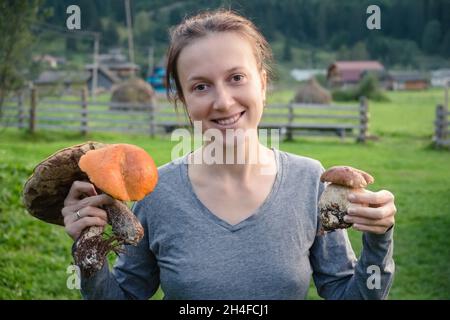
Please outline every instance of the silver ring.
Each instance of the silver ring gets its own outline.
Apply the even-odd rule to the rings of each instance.
[[[80,210],[79,210],[76,212],[77,220],[81,219]]]

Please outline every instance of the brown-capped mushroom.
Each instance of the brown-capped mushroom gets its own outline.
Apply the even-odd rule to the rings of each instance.
[[[334,166],[325,171],[321,176],[320,180],[323,182],[328,182],[319,200],[320,220],[321,230],[320,228],[320,233],[328,232],[337,229],[348,228],[353,225],[344,221],[344,216],[348,213],[347,211],[350,204],[348,197],[351,192],[362,192],[367,185],[374,182],[374,178],[369,174],[361,170],[348,166]]]
[[[89,181],[87,175],[80,170],[78,166],[78,162],[82,155],[89,151],[105,147],[103,143],[89,141],[85,143],[65,148],[54,153],[38,164],[34,169],[32,174],[26,182],[24,187],[22,200],[26,208],[31,215],[46,222],[59,225],[64,226],[64,220],[61,211],[64,206],[64,201],[74,181]]]
[[[112,227],[113,236],[105,237],[102,227],[89,227],[84,230],[73,246],[73,254],[75,261],[84,275],[89,276],[102,267],[108,252],[112,250],[116,252],[119,245],[126,244],[136,245],[141,239],[143,235],[143,228],[138,220],[123,201],[135,201],[139,200],[152,191],[156,185],[158,177],[157,170],[152,158],[141,148],[126,144],[116,144],[108,145],[96,142],[89,142],[60,150],[37,165],[32,175],[25,184],[23,195],[23,201],[27,209],[33,216],[50,223],[64,225],[63,218],[61,211],[64,205],[64,200],[68,193],[73,182],[77,180],[90,182],[94,184],[98,193],[106,193],[114,198],[111,204],[102,207],[107,212],[108,220]]]

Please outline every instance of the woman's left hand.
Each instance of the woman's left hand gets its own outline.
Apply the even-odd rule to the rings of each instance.
[[[353,228],[360,231],[369,232],[379,234],[384,234],[389,228],[393,226],[395,221],[394,217],[397,210],[394,201],[394,195],[390,192],[386,190],[382,190],[377,192],[373,192],[365,189],[363,192],[354,192],[350,194],[348,200],[352,203],[348,209],[348,214],[344,218],[345,221],[349,223],[353,223]]]

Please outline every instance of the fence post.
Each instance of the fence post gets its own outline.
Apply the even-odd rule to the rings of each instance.
[[[18,110],[18,115],[17,113],[18,119],[18,127],[19,129],[23,128],[23,117],[24,119],[23,112],[23,92],[21,89],[18,94],[18,106],[17,104]]]
[[[83,136],[87,134],[88,118],[88,113],[87,106],[88,108],[87,99],[87,95],[88,95],[86,86],[84,87],[81,92],[81,106],[82,110],[81,115],[81,133]]]
[[[294,113],[293,102],[290,102],[288,105],[288,121],[286,133],[286,140],[288,141],[292,141],[293,139],[292,126],[294,119]]]
[[[445,120],[446,120],[445,113],[445,109],[443,105],[438,105],[436,108],[435,132],[434,142],[436,147],[440,147],[441,144],[444,139],[445,141],[445,136],[446,128],[447,124]]]
[[[445,106],[443,106],[442,117],[442,132],[441,130],[442,136],[442,143],[444,146],[448,146],[448,135],[449,129],[448,112],[448,108]]]
[[[35,133],[36,125],[36,115],[37,99],[38,99],[37,95],[37,91],[35,87],[33,86],[31,89],[31,98],[30,111],[29,126],[29,130],[31,134]]]
[[[357,138],[357,142],[364,143],[365,143],[367,138],[368,132],[368,124],[369,118],[368,105],[367,98],[363,96],[360,99],[359,109],[360,113],[360,123],[359,134]]]
[[[149,117],[150,133],[151,138],[154,138],[155,134],[155,125],[156,127],[155,120],[155,104],[153,100],[153,98],[150,103]]]

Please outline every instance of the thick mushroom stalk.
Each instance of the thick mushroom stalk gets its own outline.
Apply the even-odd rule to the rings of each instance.
[[[88,248],[97,243],[97,247],[106,249],[101,251],[101,256],[106,251],[105,257],[110,250],[115,250],[116,246],[123,244],[130,244],[135,245],[143,238],[144,230],[136,217],[122,201],[136,201],[140,200],[153,190],[157,183],[157,169],[151,157],[142,149],[136,146],[128,144],[114,144],[97,150],[91,150],[81,157],[78,164],[81,170],[87,174],[90,180],[98,189],[116,199],[112,205],[105,205],[104,208],[107,213],[108,221],[111,225],[114,236],[105,240],[96,232],[92,232],[89,227],[76,242],[74,246],[73,254],[77,265],[82,266],[81,270],[88,276],[101,268],[104,262],[93,259]]]
[[[123,201],[137,201],[143,198],[155,188],[158,178],[157,169],[151,157],[142,149],[133,145],[123,144],[107,145],[95,142],[89,142],[60,150],[39,164],[25,185],[23,195],[23,200],[26,207],[33,216],[50,223],[64,225],[63,217],[61,211],[64,205],[64,200],[75,180],[92,182],[99,193],[105,193],[114,198],[113,204],[102,206],[107,213],[108,221],[112,227],[112,236],[105,235],[102,227],[90,227],[85,229],[72,247],[75,262],[80,268],[83,275],[90,276],[102,268],[107,255],[111,250],[117,252],[120,245],[125,244],[135,245],[142,239],[144,232],[139,221]]]
[[[353,225],[344,221],[344,216],[348,214],[348,208],[350,204],[348,200],[348,195],[353,192],[363,192],[366,186],[374,182],[374,178],[366,172],[347,166],[335,166],[325,171],[321,176],[320,180],[323,182],[328,182],[319,200],[320,224],[319,235],[337,229],[348,228]]]

